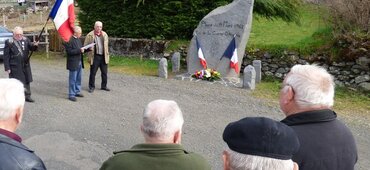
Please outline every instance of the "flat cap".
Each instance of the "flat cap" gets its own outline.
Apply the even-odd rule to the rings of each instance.
[[[223,133],[223,139],[227,144],[230,149],[234,151],[239,153],[253,155],[285,160],[291,159],[293,154],[297,152],[300,146],[298,138],[296,134],[293,129],[286,125],[282,123],[268,118],[260,117],[247,117],[235,122],[229,123],[226,127]]]

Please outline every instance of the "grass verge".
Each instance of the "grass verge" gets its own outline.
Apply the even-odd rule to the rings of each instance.
[[[358,91],[354,91],[347,88],[341,87],[337,87],[335,90],[335,95],[334,110],[336,110],[338,114],[344,114],[348,116],[355,113],[357,115],[365,116],[370,119],[370,95],[368,94],[362,93]],[[253,95],[259,98],[264,99],[269,102],[270,105],[278,106],[279,94],[280,92],[281,82],[276,80],[268,80],[262,82],[258,84],[252,94]]]

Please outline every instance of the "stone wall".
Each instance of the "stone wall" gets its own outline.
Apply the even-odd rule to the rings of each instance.
[[[164,50],[165,50],[168,45],[169,41],[157,40],[142,39],[120,38],[109,38],[109,48],[110,54],[116,55],[127,56],[141,56],[141,55],[145,58],[155,59],[159,59],[163,57]]]
[[[325,61],[326,57],[322,55],[314,55],[307,57],[303,57],[296,53],[292,52],[286,52],[280,57],[275,57],[266,52],[259,55],[250,55],[246,54],[243,59],[242,68],[246,67],[248,65],[252,65],[253,60],[261,60],[262,64],[262,76],[272,76],[281,79],[283,79],[293,65],[298,64],[316,64],[323,67],[328,70],[328,72],[334,76],[336,85],[340,86],[344,86],[363,89],[370,92],[370,56],[363,56],[355,61],[332,62],[332,63]]]
[[[262,76],[272,76],[278,78],[282,80],[289,71],[292,66],[296,64],[316,64],[321,66],[325,68],[334,76],[336,85],[341,86],[351,87],[357,89],[362,89],[366,91],[370,91],[370,56],[365,56],[359,57],[356,61],[338,62],[332,62],[328,61],[328,57],[323,54],[312,54],[314,55],[304,57],[299,54],[295,52],[288,52],[286,51],[278,55],[282,57],[277,57],[272,55],[267,52],[259,53],[254,53],[250,54],[247,51],[243,58],[243,61],[241,66],[241,70],[244,70],[245,67],[249,65],[253,65],[253,60],[261,60],[262,66]],[[186,47],[181,47],[179,50],[183,60],[186,56]]]

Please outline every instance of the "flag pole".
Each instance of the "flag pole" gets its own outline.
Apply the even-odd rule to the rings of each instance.
[[[36,39],[39,41],[41,36],[42,36],[42,32],[43,33],[46,26],[50,18],[49,15],[40,33]],[[31,51],[31,52],[27,59],[26,63],[28,64],[33,53],[33,51]]]

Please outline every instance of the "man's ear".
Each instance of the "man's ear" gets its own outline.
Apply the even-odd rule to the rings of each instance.
[[[223,164],[224,170],[230,170],[229,163],[229,158],[230,160],[228,152],[225,150],[224,149],[222,157],[223,161]]]
[[[288,85],[289,86],[284,87],[287,88],[283,90],[286,92],[284,94],[284,104],[287,104],[294,100],[294,91],[292,87]]]
[[[182,143],[181,142],[181,130],[179,130],[175,132],[173,140],[173,143],[178,144]]]
[[[297,163],[296,162],[292,162],[294,163],[294,167],[293,170],[299,170],[299,167]]]
[[[21,106],[16,109],[15,119],[17,124],[20,124],[22,122],[23,114],[23,107]]]

